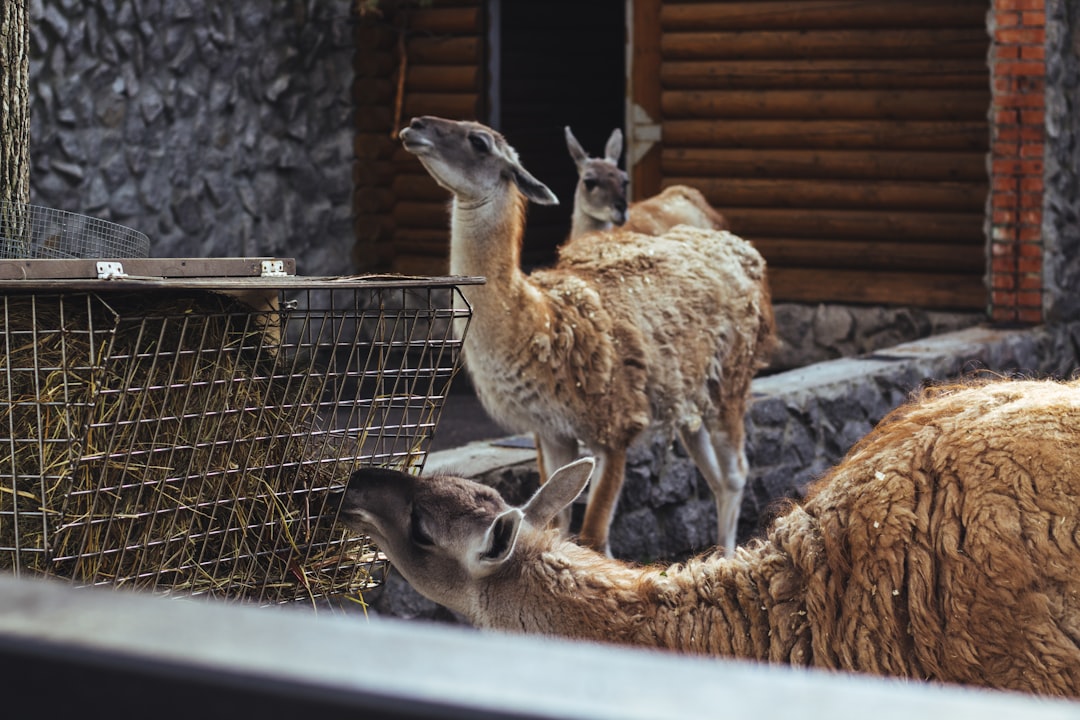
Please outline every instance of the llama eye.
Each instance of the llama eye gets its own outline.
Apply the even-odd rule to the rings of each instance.
[[[468,139],[474,150],[481,153],[485,153],[489,152],[489,145],[487,139],[481,135],[477,134],[469,134]]]
[[[422,527],[420,515],[414,507],[411,515],[410,528],[410,538],[413,543],[417,545],[429,547],[435,545],[432,539]]]

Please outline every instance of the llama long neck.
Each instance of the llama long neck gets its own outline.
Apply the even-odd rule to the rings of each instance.
[[[582,207],[582,202],[575,202],[574,211],[571,220],[571,229],[570,240],[590,232],[608,230],[612,228],[612,223],[599,220],[587,214]]]
[[[669,567],[637,567],[613,560],[566,542],[554,540],[536,547],[518,549],[522,554],[511,578],[493,578],[486,594],[487,604],[474,622],[485,627],[602,642],[611,642],[705,654],[806,664],[810,659],[810,640],[799,582],[786,575],[797,575],[782,553],[767,543],[739,551],[733,560],[712,555]],[[791,589],[777,598],[776,587]]]

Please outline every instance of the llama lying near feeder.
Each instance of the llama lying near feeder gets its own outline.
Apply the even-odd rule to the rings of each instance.
[[[486,276],[487,283],[461,289],[474,310],[464,349],[464,362],[483,406],[494,420],[512,431],[537,434],[542,468],[559,468],[577,457],[579,439],[598,459],[601,468],[591,491],[579,537],[583,543],[607,552],[609,527],[623,482],[627,448],[651,424],[675,431],[716,496],[720,543],[732,550],[747,470],[744,419],[753,374],[763,365],[774,341],[772,311],[762,258],[749,243],[731,234],[683,226],[657,237],[619,231],[584,236],[564,246],[556,267],[526,275],[519,266],[527,200],[553,205],[556,196],[522,167],[516,153],[496,131],[478,123],[421,116],[400,132],[405,149],[416,155],[435,180],[452,193],[450,270],[453,275]],[[563,528],[568,527],[568,511],[559,517]]]
[[[623,142],[622,133],[617,127],[608,139],[603,158],[589,158],[568,125],[565,129],[565,137],[570,154],[576,165],[579,177],[575,190],[570,239],[574,239],[589,232],[608,230],[618,226],[628,231],[654,235],[659,235],[680,224],[715,230],[730,230],[727,219],[714,209],[697,189],[683,185],[670,186],[654,196],[627,205],[628,174],[618,167]]]
[[[546,524],[584,488],[594,464],[585,458],[558,470],[523,507],[509,507],[492,488],[455,477],[418,477],[381,469],[358,470],[350,479],[338,518],[354,531],[369,534],[406,579],[422,594],[459,612],[479,627],[662,648],[690,652],[1066,696],[1080,693],[1080,382],[1006,381],[982,385],[939,388],[892,412],[810,491],[807,500],[776,519],[765,538],[738,549],[734,557],[702,556],[671,567],[640,567],[608,558],[559,538]]]

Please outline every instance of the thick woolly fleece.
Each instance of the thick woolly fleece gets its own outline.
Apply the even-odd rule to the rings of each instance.
[[[557,266],[525,275],[518,267],[526,201],[514,189],[480,209],[466,210],[454,205],[452,272],[487,275],[487,284],[464,289],[475,313],[466,341],[466,365],[488,413],[507,428],[520,432],[544,431],[582,440],[596,448],[626,447],[650,422],[696,426],[718,417],[735,436],[741,430],[752,377],[766,362],[774,344],[773,318],[763,260],[749,243],[729,233],[680,226],[661,238],[620,231],[583,236],[564,245]],[[494,237],[503,241],[500,247],[483,240]]]
[[[473,619],[487,626],[736,657],[1065,696],[1080,696],[1080,383],[1026,380],[930,389],[883,420],[834,470],[813,486],[807,500],[777,519],[766,538],[738,551],[732,559],[708,555],[669,568],[640,568],[605,558],[544,533],[524,533],[510,577],[493,577],[485,593],[486,613]]]

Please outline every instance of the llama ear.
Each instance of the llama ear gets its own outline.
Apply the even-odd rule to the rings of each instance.
[[[535,527],[544,527],[579,496],[586,486],[595,466],[595,459],[586,457],[559,468],[540,487],[523,508],[525,518]]]
[[[510,557],[514,549],[524,515],[520,509],[512,508],[499,514],[488,528],[485,533],[476,554],[476,559],[481,568],[489,569],[502,563]]]
[[[515,164],[511,166],[513,178],[520,191],[532,202],[542,205],[559,205],[558,197],[548,188],[519,165]]]
[[[566,125],[565,130],[565,135],[567,146],[571,156],[579,170],[579,171],[588,159],[587,153],[584,150],[573,134],[570,127]]]
[[[623,137],[622,132],[619,128],[615,128],[608,140],[605,149],[605,159],[617,165],[623,149]]]

